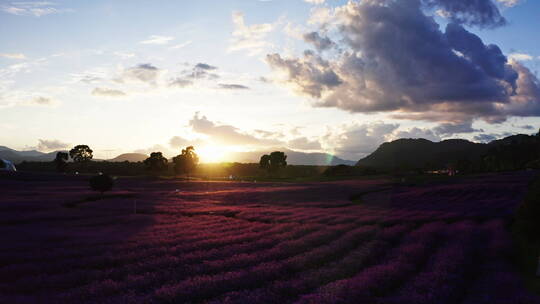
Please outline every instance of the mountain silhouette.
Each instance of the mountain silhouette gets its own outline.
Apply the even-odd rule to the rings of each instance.
[[[520,134],[514,135],[487,143],[477,143],[462,139],[451,139],[438,142],[434,142],[424,139],[400,139],[380,145],[377,150],[366,157],[358,161],[356,165],[384,169],[401,169],[406,168],[410,169],[425,168],[444,168],[451,164],[455,164],[464,161],[469,161],[473,163],[478,163],[483,156],[490,155],[496,148],[506,146],[513,146],[524,143],[536,142],[539,137]]]
[[[141,162],[145,160],[145,159],[149,157],[148,155],[140,153],[123,153],[125,154],[118,155],[118,156],[114,158],[109,160],[109,161],[114,162],[122,162],[126,161],[131,162]]]

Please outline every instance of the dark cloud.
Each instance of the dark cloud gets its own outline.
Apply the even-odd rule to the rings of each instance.
[[[263,138],[242,132],[234,126],[221,124],[208,120],[206,116],[202,116],[198,113],[196,113],[189,123],[194,132],[208,136],[213,142],[231,145],[248,145],[271,146],[284,144],[280,140],[268,138]]]
[[[219,88],[223,89],[234,90],[245,90],[250,88],[248,87],[243,85],[237,84],[219,84]]]
[[[486,28],[491,28],[501,26],[506,24],[506,20],[501,14],[497,6],[490,0],[422,0],[427,7],[439,8],[441,13],[455,23],[464,24],[472,26],[476,26]]]
[[[273,69],[285,72],[286,82],[294,85],[296,90],[315,99],[315,106],[334,107],[353,112],[391,112],[401,118],[461,123],[479,118],[492,123],[502,122],[509,116],[540,116],[540,86],[537,79],[527,68],[515,61],[508,61],[497,45],[486,45],[479,37],[465,29],[461,24],[489,25],[497,24],[498,16],[486,6],[489,1],[427,1],[427,6],[453,10],[455,22],[449,23],[443,32],[433,18],[427,15],[420,0],[366,0],[361,2],[351,2],[337,10],[336,22],[338,31],[341,36],[339,48],[343,50],[341,54],[330,59],[308,52],[299,58],[284,58],[277,54],[267,55],[267,62]]]
[[[444,136],[450,136],[456,134],[467,133],[480,132],[484,132],[484,130],[480,129],[476,129],[472,127],[472,122],[466,122],[462,123],[447,123],[441,124],[438,126],[434,128],[434,132],[439,135]]]
[[[535,130],[536,128],[534,126],[530,125],[524,125],[520,126],[517,127],[527,130]]]
[[[158,77],[161,71],[156,67],[150,64],[146,63],[144,64],[140,64],[134,67],[129,68],[123,71],[122,75],[116,80],[122,83],[131,81],[142,82],[150,84],[155,85]]]
[[[128,95],[122,91],[114,89],[106,88],[102,88],[96,87],[98,88],[94,88],[91,94],[95,96],[115,97],[122,97]]]
[[[332,48],[335,44],[334,42],[327,37],[325,37],[321,36],[318,32],[311,32],[303,35],[303,39],[307,42],[312,44],[319,51],[323,51]]]
[[[39,139],[38,142],[37,150],[46,152],[51,151],[63,149],[67,149],[69,146],[69,144],[60,141],[55,139],[51,140],[43,139]]]
[[[197,63],[195,66],[196,69],[207,70],[216,70],[217,68],[217,67],[204,63]]]

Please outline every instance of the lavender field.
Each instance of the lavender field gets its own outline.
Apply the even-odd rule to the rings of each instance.
[[[389,184],[386,180],[366,180],[312,183],[192,182],[160,181],[129,179],[118,181],[114,191],[97,200],[84,200],[94,196],[84,180],[28,181],[0,178],[0,233],[3,239],[0,251],[0,303],[396,303],[540,303],[540,299],[526,291],[510,260],[512,245],[507,227],[535,172],[518,172],[474,177],[449,182],[417,186]]]

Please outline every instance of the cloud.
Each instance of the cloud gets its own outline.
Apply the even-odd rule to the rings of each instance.
[[[170,49],[180,49],[185,47],[191,44],[193,42],[191,41],[188,41],[181,43],[174,46],[170,47]]]
[[[502,4],[503,5],[507,7],[514,7],[524,1],[520,0],[497,0],[497,2]]]
[[[219,84],[219,88],[223,89],[232,90],[246,90],[250,88],[248,87],[243,85],[237,84]]]
[[[273,30],[274,26],[268,23],[249,25],[245,25],[244,14],[240,12],[233,12],[232,16],[232,20],[235,28],[232,34],[232,38],[229,47],[229,51],[238,51],[243,50],[248,51],[248,55],[255,55],[261,53],[263,49],[269,46],[268,42],[264,40],[269,32]]]
[[[114,97],[122,97],[128,95],[124,92],[119,90],[107,88],[102,88],[96,87],[98,88],[94,88],[91,94],[95,96]]]
[[[206,116],[202,116],[198,113],[196,113],[189,123],[189,124],[194,132],[208,136],[211,141],[217,143],[229,145],[252,146],[274,146],[283,144],[283,142],[275,139],[258,137],[241,131],[237,128],[233,126],[218,123],[208,120]]]
[[[535,127],[531,125],[524,125],[520,126],[517,127],[527,130],[536,130],[536,127]]]
[[[488,143],[499,138],[500,138],[500,136],[496,134],[481,134],[474,136],[473,140],[477,142],[486,143]]]
[[[425,5],[429,7],[435,7],[440,9],[445,17],[449,18],[452,22],[462,24],[473,26],[485,27],[489,28],[501,26],[507,23],[506,19],[502,16],[496,5],[490,0],[422,0]]]
[[[463,123],[447,123],[441,124],[438,126],[434,128],[434,133],[444,137],[454,135],[454,134],[469,133],[480,132],[484,132],[484,130],[480,129],[476,129],[472,127],[472,122],[465,122]]]
[[[363,124],[353,123],[348,125],[344,125],[337,128],[331,129],[322,137],[322,139],[324,146],[337,156],[347,159],[359,159],[367,155],[377,149],[379,145],[390,139],[391,135],[399,126],[398,124],[389,124],[381,122],[373,122],[375,123]]]
[[[295,91],[312,98],[314,106],[339,108],[346,111],[363,113],[388,112],[399,118],[459,123],[480,119],[493,123],[503,121],[509,116],[540,116],[540,87],[536,78],[528,69],[514,60],[508,60],[497,45],[483,43],[481,39],[456,22],[488,27],[498,23],[498,17],[489,1],[424,1],[429,5],[453,9],[458,20],[449,23],[443,31],[433,18],[424,12],[425,7],[415,0],[367,0],[360,2],[351,2],[336,9],[335,29],[342,52],[327,57],[307,51],[300,57],[283,57],[279,54],[268,54],[266,61],[272,69],[282,74],[282,82],[293,87]]]
[[[163,45],[167,44],[171,41],[174,40],[174,37],[166,36],[152,35],[146,40],[140,41],[141,44]]]
[[[201,146],[205,144],[205,141],[201,139],[190,140],[179,136],[173,136],[169,141],[169,146],[175,149],[180,149],[184,148],[188,146]]]
[[[287,142],[287,146],[292,149],[305,150],[319,150],[323,148],[318,140],[311,140],[306,137],[301,137],[293,139]]]
[[[307,42],[313,44],[318,51],[323,51],[332,48],[335,44],[334,42],[327,37],[319,36],[321,35],[317,32],[311,32],[303,35],[303,39]]]
[[[0,53],[0,57],[2,57],[10,59],[26,59],[26,56],[24,54],[20,53]]]
[[[217,67],[204,63],[197,63],[194,68],[196,69],[203,70],[216,70],[217,68]]]
[[[69,148],[70,145],[68,144],[55,139],[49,140],[43,139],[39,139],[38,142],[37,150],[42,151],[48,152],[50,151],[61,150]]]
[[[138,82],[142,82],[147,83],[152,85],[156,85],[157,78],[160,74],[160,69],[150,64],[146,63],[147,64],[140,64],[134,67],[129,68],[124,70],[120,77],[116,79],[120,83],[132,81]]]
[[[36,105],[48,106],[56,104],[56,101],[51,98],[47,97],[39,96],[37,96],[32,98],[26,103],[31,105],[33,104]]]
[[[217,67],[206,63],[197,63],[190,69],[182,71],[180,76],[173,78],[169,81],[169,86],[174,87],[178,87],[182,88],[194,85],[196,81],[205,80],[215,80],[220,78],[220,76],[214,72],[211,72],[218,69]]]
[[[508,57],[510,59],[518,61],[529,61],[534,59],[534,57],[528,54],[522,53],[511,53],[513,54],[509,54]]]
[[[44,1],[25,1],[23,2],[10,2],[4,5],[0,5],[0,9],[5,12],[10,14],[22,16],[32,16],[39,17],[47,15],[68,12],[72,12],[72,9],[61,9],[56,7],[57,5],[56,3]]]

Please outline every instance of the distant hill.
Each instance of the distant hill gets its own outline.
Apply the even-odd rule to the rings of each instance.
[[[330,154],[324,153],[310,153],[295,151],[283,148],[276,148],[265,151],[241,152],[233,152],[228,154],[224,159],[228,162],[254,163],[258,163],[262,155],[271,153],[273,151],[283,151],[287,156],[287,163],[293,165],[337,165],[341,164],[350,165],[354,165],[356,162],[349,160],[345,160]]]
[[[384,169],[405,168],[445,167],[448,163],[454,163],[463,160],[476,161],[489,150],[490,146],[489,144],[474,143],[466,140],[458,139],[445,140],[440,142],[434,142],[424,139],[399,139],[394,141],[382,144],[378,149],[368,156],[358,161],[357,165]]]
[[[126,161],[133,162],[141,162],[148,158],[149,156],[145,154],[139,153],[123,153],[125,154],[118,155],[118,156],[114,158],[109,160],[109,161],[114,162],[122,162]]]
[[[46,162],[54,160],[56,155],[57,151],[46,153],[33,150],[27,151],[18,151],[4,146],[0,146],[0,158],[5,159],[11,161],[16,164],[25,161],[29,161]]]

